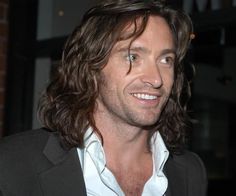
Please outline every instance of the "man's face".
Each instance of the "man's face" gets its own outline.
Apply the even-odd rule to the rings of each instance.
[[[170,94],[172,88],[174,77],[175,49],[171,31],[164,19],[158,16],[151,16],[149,20],[146,28],[142,35],[133,42],[130,49],[130,54],[128,49],[130,40],[119,41],[113,48],[108,62],[101,74],[102,80],[100,86],[100,93],[97,101],[98,107],[97,113],[101,112],[110,120],[116,123],[123,123],[138,127],[151,126],[157,122]],[[132,63],[131,71],[127,74],[130,64],[130,60]],[[126,30],[130,30],[131,26]]]

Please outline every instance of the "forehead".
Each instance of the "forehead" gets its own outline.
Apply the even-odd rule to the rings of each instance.
[[[138,34],[139,30],[143,24],[142,23],[142,18],[137,18],[136,23],[132,22],[129,22],[125,27],[121,33],[121,39],[115,44],[114,48],[118,48],[124,46],[122,45],[127,45],[127,48],[131,43],[132,45],[139,44],[145,44],[148,48],[150,47],[151,48],[158,45],[169,48],[173,49],[175,48],[174,43],[174,39],[173,34],[168,24],[164,18],[160,16],[152,15],[150,16],[149,16],[148,20],[141,34]]]

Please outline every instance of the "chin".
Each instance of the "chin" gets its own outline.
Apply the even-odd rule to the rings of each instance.
[[[159,118],[152,119],[148,118],[150,119],[141,119],[137,121],[136,121],[139,126],[142,127],[152,127],[156,126],[157,123]]]

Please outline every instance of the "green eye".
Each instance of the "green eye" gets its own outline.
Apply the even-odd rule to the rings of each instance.
[[[138,57],[134,54],[130,54],[127,56],[127,60],[131,62],[134,62],[137,58]]]

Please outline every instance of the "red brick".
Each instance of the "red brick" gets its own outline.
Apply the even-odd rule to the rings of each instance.
[[[0,55],[6,55],[7,51],[7,45],[8,47],[7,40],[5,39],[0,39]]]
[[[0,106],[2,106],[3,108],[5,101],[5,92],[1,91],[0,92]]]
[[[4,90],[5,86],[5,82],[6,76],[5,78],[5,73],[0,73],[0,88],[3,88]]]
[[[0,71],[1,71],[5,72],[6,68],[6,56],[5,55],[1,55],[0,53]]]
[[[2,37],[6,38],[8,34],[8,24],[6,23],[0,23],[0,37]]]

